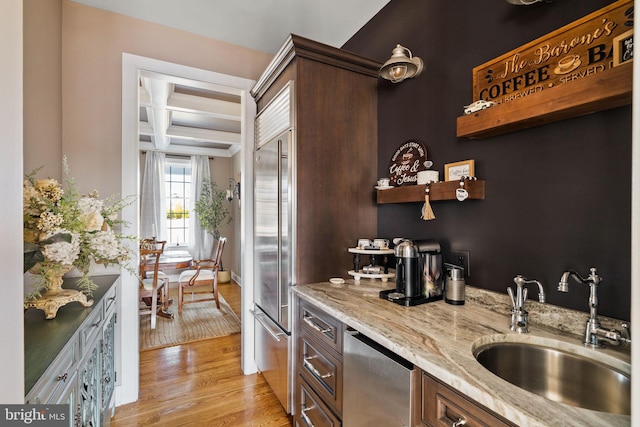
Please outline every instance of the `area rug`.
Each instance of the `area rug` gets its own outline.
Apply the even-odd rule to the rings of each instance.
[[[223,297],[219,294],[221,310],[216,309],[215,301],[184,305],[182,314],[178,314],[178,307],[177,288],[174,292],[175,284],[171,289],[170,296],[174,301],[168,310],[174,314],[174,320],[157,317],[155,330],[150,328],[150,315],[140,316],[140,347],[141,351],[171,346],[240,333],[241,329],[240,320]],[[185,293],[185,300],[191,299],[191,295]],[[206,297],[211,295],[210,293],[200,297]],[[193,297],[198,298],[197,294]]]

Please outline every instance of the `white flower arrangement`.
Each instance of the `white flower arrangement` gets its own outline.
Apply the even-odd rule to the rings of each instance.
[[[97,190],[83,197],[75,191],[73,179],[69,175],[69,168],[65,157],[63,163],[66,180],[66,190],[54,179],[34,179],[38,169],[25,177],[23,188],[24,272],[29,271],[39,277],[27,299],[32,299],[41,296],[41,291],[48,289],[47,277],[52,272],[64,272],[74,267],[80,271],[79,288],[89,296],[96,287],[89,275],[91,261],[105,265],[126,263],[130,258],[130,253],[123,241],[134,237],[120,235],[115,231],[123,222],[117,219],[120,211],[134,200],[130,199],[114,200],[110,198],[106,202],[98,198]]]

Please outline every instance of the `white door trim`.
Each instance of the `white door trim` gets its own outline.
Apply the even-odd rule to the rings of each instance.
[[[134,55],[123,52],[122,57],[122,196],[138,194],[140,178],[138,125],[139,121],[138,100],[138,77],[140,69],[187,78],[224,86],[231,93],[241,97],[242,111],[242,123],[241,140],[242,148],[241,185],[243,196],[241,200],[241,272],[244,284],[242,288],[242,368],[245,375],[256,372],[254,357],[254,343],[253,323],[244,319],[252,319],[249,312],[253,303],[253,209],[253,154],[254,124],[257,106],[249,93],[256,81]],[[139,349],[138,290],[137,279],[123,269],[119,302],[120,315],[118,320],[119,336],[116,346],[117,355],[116,368],[118,372],[116,388],[116,405],[120,405],[138,400],[139,382]],[[123,233],[138,236],[139,203],[134,203],[122,211],[123,220],[128,223]]]

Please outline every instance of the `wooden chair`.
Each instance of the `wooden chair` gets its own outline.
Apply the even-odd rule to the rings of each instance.
[[[159,313],[165,317],[172,318],[172,315],[165,312],[168,306],[168,278],[163,273],[158,271],[160,255],[162,255],[166,241],[154,241],[150,239],[141,240],[140,249],[140,279],[139,296],[144,305],[140,310],[140,315],[151,314],[151,329],[155,329],[156,325],[156,319]],[[153,266],[153,271],[149,270],[149,266]]]
[[[215,301],[217,309],[220,309],[220,304],[218,296],[218,277],[217,273],[220,268],[224,248],[227,239],[223,237],[219,239],[215,254],[214,259],[194,260],[192,269],[181,273],[178,281],[179,291],[178,312],[182,314],[183,305],[208,301]],[[210,291],[198,292],[194,291],[199,287],[208,287],[214,296],[207,298],[203,298],[193,299],[193,293],[207,293]],[[192,300],[184,301],[184,294],[185,290],[192,293]]]

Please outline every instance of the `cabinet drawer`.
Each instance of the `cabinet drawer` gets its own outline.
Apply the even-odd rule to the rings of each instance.
[[[72,340],[63,349],[33,387],[29,394],[26,396],[25,403],[32,404],[42,404],[51,403],[52,396],[61,390],[69,383],[75,380],[75,365],[79,357],[78,344],[76,340]]]
[[[341,422],[323,402],[319,397],[300,375],[297,376],[297,396],[295,421],[296,427],[341,427]]]
[[[298,312],[298,324],[312,336],[329,346],[340,354],[342,353],[342,323],[328,314],[303,300],[300,300],[300,306]]]
[[[95,346],[95,342],[101,334],[103,325],[104,314],[103,310],[95,309],[88,318],[84,321],[82,326],[79,330],[80,357],[84,357],[85,353],[93,347]]]
[[[464,422],[465,427],[482,427],[486,426],[499,427],[514,427],[514,425],[505,420],[500,416],[477,404],[465,396],[438,381],[427,374],[423,374],[422,379],[422,421],[428,425],[434,427],[451,427],[456,421]]]
[[[339,415],[342,410],[342,387],[343,367],[342,360],[339,359],[330,351],[311,337],[306,331],[301,331],[297,345],[298,353],[297,365],[303,376],[313,388],[322,398],[324,402],[331,406]]]

